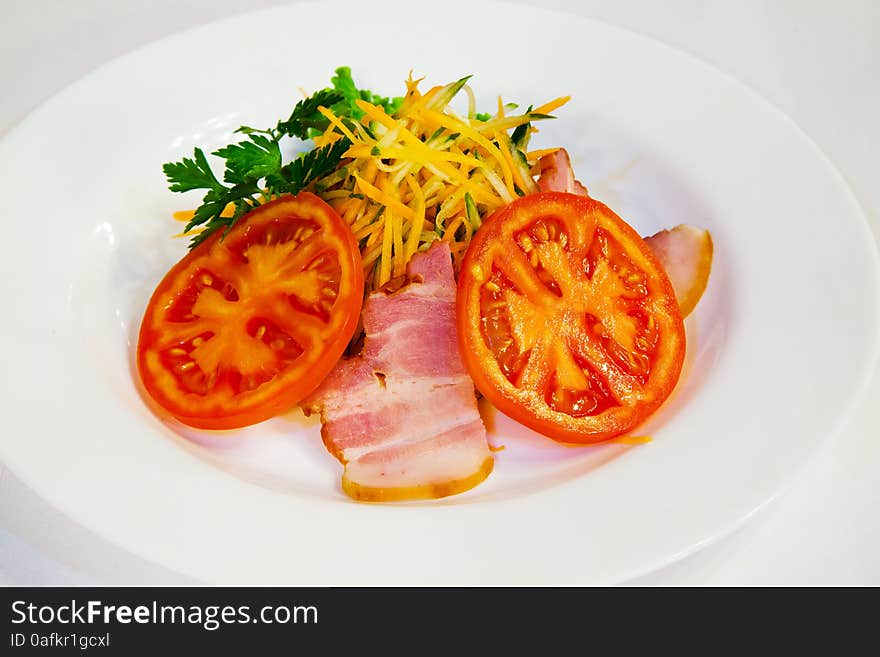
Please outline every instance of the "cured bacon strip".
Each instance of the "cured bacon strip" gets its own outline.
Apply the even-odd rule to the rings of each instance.
[[[381,501],[443,497],[468,490],[487,477],[493,466],[484,427],[477,410],[472,380],[468,376],[459,355],[455,324],[455,282],[448,245],[444,242],[436,244],[426,253],[414,256],[408,268],[409,283],[394,293],[374,292],[366,301],[363,312],[365,343],[362,354],[339,364],[303,406],[305,411],[321,413],[323,440],[328,450],[345,465],[341,486],[348,495],[358,500]]]
[[[660,232],[644,239],[666,270],[679,304],[682,317],[686,317],[693,311],[706,289],[711,270],[713,255],[713,243],[709,231],[698,227],[684,224]]]
[[[565,192],[579,195],[588,196],[588,192],[585,186],[575,179],[569,155],[563,147],[539,159],[540,173],[537,184],[540,191],[550,191]]]

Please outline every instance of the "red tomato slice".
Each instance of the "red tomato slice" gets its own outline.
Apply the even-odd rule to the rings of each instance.
[[[288,410],[314,390],[336,364],[357,327],[365,287],[358,245],[346,222],[329,206],[312,193],[302,193],[295,197],[284,197],[257,208],[238,221],[225,237],[218,230],[175,265],[161,281],[148,304],[141,326],[137,352],[138,370],[147,392],[163,408],[187,425],[210,429],[230,429],[256,423]]]
[[[588,197],[556,192],[547,192],[522,197],[489,218],[475,235],[463,260],[457,291],[457,321],[462,357],[478,389],[502,412],[557,441],[569,443],[595,443],[628,431],[646,419],[670,394],[680,376],[685,350],[685,334],[676,298],[664,270],[640,236],[603,204]]]

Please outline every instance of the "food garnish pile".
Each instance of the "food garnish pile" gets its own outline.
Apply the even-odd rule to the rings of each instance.
[[[499,99],[494,113],[478,113],[468,78],[424,91],[410,75],[402,97],[388,98],[357,88],[347,67],[337,69],[330,86],[298,102],[288,118],[265,130],[242,125],[240,141],[211,153],[215,167],[203,151],[163,167],[173,192],[205,191],[197,209],[177,214],[190,238],[190,252],[168,272],[155,290],[142,321],[137,351],[139,375],[158,412],[202,429],[236,429],[297,408],[320,415],[324,445],[343,465],[342,490],[357,500],[386,501],[444,497],[475,487],[491,473],[494,460],[476,402],[476,390],[511,418],[556,441],[572,445],[594,444],[624,436],[645,421],[670,395],[679,379],[685,354],[684,317],[693,310],[706,287],[712,263],[712,238],[701,228],[683,224],[644,239],[577,181],[564,148],[529,149],[537,125],[569,100],[565,96],[524,110]],[[461,100],[459,113],[449,103]]]

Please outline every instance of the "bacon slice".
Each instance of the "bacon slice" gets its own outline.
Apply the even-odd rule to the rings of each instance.
[[[683,224],[670,229],[661,231],[645,239],[665,270],[672,284],[683,318],[693,311],[707,287],[713,256],[713,245],[710,233],[705,229]],[[587,189],[576,180],[567,152],[563,148],[544,156],[539,161],[541,174],[537,182],[540,191],[557,191],[589,196]]]
[[[579,195],[588,196],[588,191],[585,186],[575,179],[569,156],[565,148],[561,148],[540,158],[538,162],[540,166],[540,173],[537,184],[540,191],[552,191],[565,192]]]
[[[690,225],[683,224],[670,229],[660,231],[645,240],[663,266],[672,284],[683,317],[687,317],[694,309],[705,291],[710,274],[713,256],[713,243],[709,231]]]
[[[321,413],[323,440],[328,450],[345,465],[341,488],[357,500],[384,501],[442,497],[466,491],[484,480],[494,467],[485,431],[477,409],[473,385],[459,356],[455,322],[455,283],[448,243],[437,243],[427,253],[414,255],[408,268],[409,283],[394,293],[374,292],[367,300],[362,311],[366,340],[361,355],[340,363],[303,405],[304,411]]]

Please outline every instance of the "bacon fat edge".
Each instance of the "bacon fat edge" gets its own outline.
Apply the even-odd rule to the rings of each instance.
[[[455,283],[448,244],[441,242],[412,258],[407,272],[410,282],[393,293],[373,292],[364,303],[363,320],[366,337],[362,354],[340,363],[303,405],[304,410],[321,414],[322,436],[327,449],[344,464],[342,489],[353,498],[370,502],[443,497],[468,490],[483,481],[492,470],[493,460],[476,403],[473,384],[464,367],[458,349],[455,322]]]

